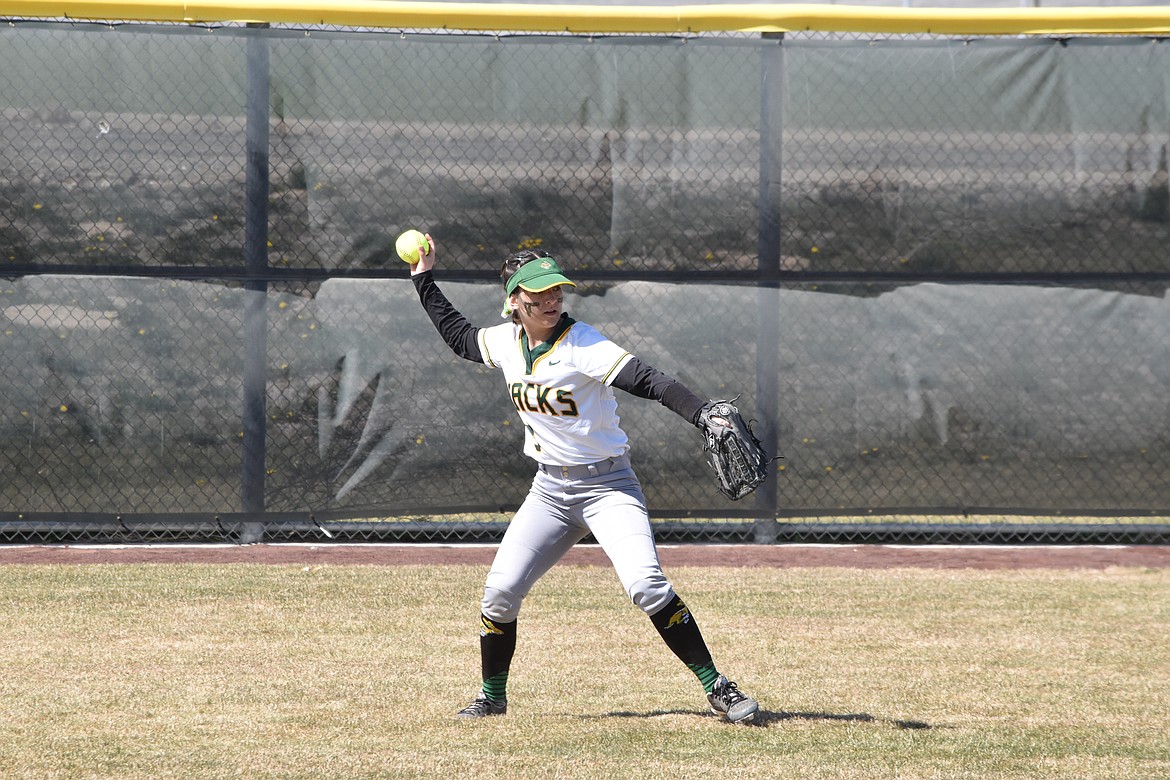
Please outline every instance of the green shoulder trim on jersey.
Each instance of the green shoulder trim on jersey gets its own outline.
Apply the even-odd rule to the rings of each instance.
[[[629,352],[623,352],[623,353],[606,374],[602,381],[602,384],[609,385],[612,380],[612,378],[618,367],[624,361],[627,356],[631,356]]]
[[[485,364],[494,367],[499,367],[492,357],[486,336],[486,329],[482,329],[477,336],[477,340],[480,347]]]
[[[533,372],[535,363],[551,352],[564,337],[576,321],[566,314],[562,314],[562,318],[548,340],[540,344],[534,349],[529,349],[527,334],[521,328],[520,343],[526,366],[525,373],[530,376]]]

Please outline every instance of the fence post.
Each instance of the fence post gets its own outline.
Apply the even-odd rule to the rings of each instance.
[[[783,90],[784,64],[783,33],[763,33],[763,38],[776,44],[762,49],[760,76],[761,113],[760,117],[758,259],[756,365],[757,432],[767,451],[774,454],[778,451],[779,427],[778,391],[779,283],[781,243],[781,206],[780,202]],[[756,517],[753,528],[754,541],[759,544],[775,543],[778,533],[777,517],[778,497],[776,471],[770,468],[768,479],[755,492]]]
[[[261,32],[248,35],[246,42],[247,93],[246,102],[246,180],[244,257],[246,272],[243,335],[243,400],[242,421],[243,433],[241,510],[246,516],[239,533],[240,543],[255,543],[263,538],[262,514],[265,508],[266,372],[267,365],[266,342],[267,321],[266,308],[268,256],[270,52],[268,38]],[[248,29],[266,29],[269,24],[249,23]]]

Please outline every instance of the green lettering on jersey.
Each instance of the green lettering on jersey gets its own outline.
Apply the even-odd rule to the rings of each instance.
[[[541,446],[539,442],[536,438],[535,432],[530,425],[525,424],[525,428],[532,440],[535,451],[540,452],[541,450]]]
[[[571,390],[559,389],[555,391],[555,403],[549,399],[553,392],[553,388],[538,384],[531,384],[520,382],[511,383],[510,390],[512,402],[516,409],[521,412],[531,412],[557,416],[578,417],[579,411]]]
[[[533,403],[530,399],[533,390],[535,390],[538,386],[530,384],[526,384],[524,387],[523,397],[526,411],[537,412],[538,408]]]
[[[557,402],[564,407],[561,413],[563,416],[576,417],[580,414],[575,401],[572,395],[572,390],[557,390],[556,396]]]
[[[557,416],[557,411],[548,403],[548,396],[552,389],[551,387],[545,387],[541,385],[535,385],[536,390],[537,406],[536,411],[554,416]]]

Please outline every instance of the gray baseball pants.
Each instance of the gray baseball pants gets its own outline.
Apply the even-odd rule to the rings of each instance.
[[[529,493],[505,533],[485,583],[481,612],[493,621],[507,623],[517,619],[522,602],[535,583],[580,540],[591,533],[610,560],[631,601],[649,616],[664,608],[675,592],[662,571],[641,487],[626,455],[587,465],[567,467],[540,465]]]

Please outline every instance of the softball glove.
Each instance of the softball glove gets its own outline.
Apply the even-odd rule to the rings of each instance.
[[[696,424],[704,434],[704,450],[709,463],[716,474],[718,489],[731,500],[737,500],[753,492],[767,477],[768,465],[772,459],[768,457],[760,441],[734,405],[735,399],[710,401],[702,407]]]

